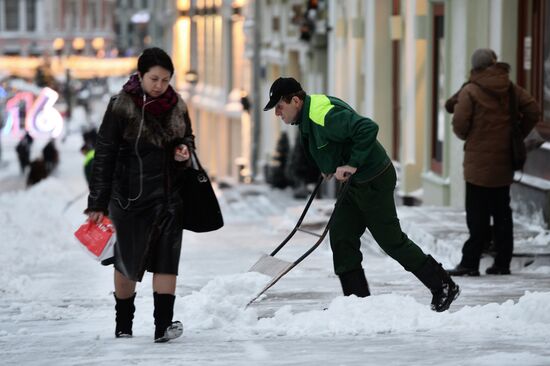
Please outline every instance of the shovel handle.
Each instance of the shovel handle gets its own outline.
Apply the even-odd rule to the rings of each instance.
[[[287,244],[287,243],[294,235],[298,230],[308,210],[317,194],[318,191],[323,181],[323,177],[320,176],[316,185],[313,191],[310,196],[306,205],[297,223],[293,229],[287,237],[282,241],[280,245],[275,248],[275,250],[269,255],[273,256],[283,247]]]
[[[343,199],[349,188],[350,183],[351,179],[347,179],[343,185],[339,193],[336,201],[334,210],[333,210],[329,219],[322,233],[316,243],[300,257],[294,262],[292,268],[298,264],[302,261],[314,251],[321,243],[324,239],[329,230],[336,211],[340,205]]]
[[[314,198],[315,198],[320,187],[324,179],[321,175],[315,188],[311,194],[309,199],[297,223],[293,229],[290,233],[275,249],[270,255],[273,256],[281,250],[295,234],[299,229],[304,218],[312,203]],[[324,230],[319,239],[316,245],[305,254],[304,258],[312,252],[322,241],[326,235],[329,229],[335,210],[339,206],[342,199],[348,190],[351,179],[351,177],[344,182],[336,200],[335,207]],[[303,258],[298,261],[299,263]]]

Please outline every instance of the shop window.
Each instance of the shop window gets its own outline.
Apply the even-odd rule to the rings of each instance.
[[[4,0],[6,28],[7,31],[15,31],[19,30],[19,0]]]
[[[26,0],[26,25],[27,31],[31,31],[31,32],[36,30],[36,0]]]

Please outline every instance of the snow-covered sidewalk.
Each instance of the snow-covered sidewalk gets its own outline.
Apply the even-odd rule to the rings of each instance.
[[[112,268],[101,266],[79,247],[71,234],[84,219],[85,196],[67,208],[67,204],[85,190],[78,136],[71,136],[61,148],[61,164],[55,176],[28,190],[0,193],[0,210],[0,354],[2,365],[100,365],[121,364],[144,365],[415,365],[436,364],[459,365],[550,365],[550,265],[541,260],[525,268],[518,262],[511,276],[483,276],[476,278],[456,278],[463,292],[447,313],[435,313],[429,310],[430,294],[418,280],[381,252],[366,234],[364,238],[365,269],[374,296],[363,299],[341,297],[339,281],[332,271],[331,254],[326,242],[247,310],[243,306],[267,280],[264,276],[246,272],[262,253],[271,251],[291,229],[305,202],[291,199],[289,194],[262,186],[241,186],[219,191],[226,224],[222,230],[206,234],[184,233],[175,315],[184,325],[184,336],[166,344],[153,344],[153,330],[151,276],[147,275],[138,288],[133,339],[114,339],[114,302],[112,294]],[[424,249],[446,265],[456,263],[465,234],[453,216],[435,208],[399,208],[404,228]],[[298,233],[295,238],[280,254],[281,258],[294,259],[312,244],[312,237]],[[313,228],[322,222],[333,202],[315,202],[309,223]],[[532,234],[520,239],[539,245],[549,240],[548,232],[536,227],[527,227]],[[447,228],[447,234],[433,234],[426,219],[417,219],[422,212],[434,218],[436,229]],[[0,174],[0,181],[17,173],[13,161]]]

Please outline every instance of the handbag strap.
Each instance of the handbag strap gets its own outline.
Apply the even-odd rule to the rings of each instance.
[[[204,171],[204,169],[201,164],[196,153],[196,151],[195,149],[191,149],[191,160],[192,158],[191,167],[194,168],[195,168],[195,163],[197,168],[196,170]]]
[[[190,149],[191,151],[191,168],[197,170],[203,170],[202,167],[201,162],[200,162],[196,152],[195,153],[195,149]]]

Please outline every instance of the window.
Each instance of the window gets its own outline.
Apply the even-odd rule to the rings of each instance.
[[[93,29],[97,29],[98,25],[97,2],[93,1],[89,1],[91,2],[88,2],[88,11],[90,22],[90,28]]]
[[[535,0],[527,0],[518,3],[518,48],[517,71],[517,83],[526,89],[537,101],[543,109],[543,115],[542,122],[536,126],[538,132],[548,140],[550,137],[550,0],[537,1]]]
[[[79,16],[77,5],[76,1],[70,1],[68,5],[69,5],[67,14],[66,15],[66,21],[68,25],[67,29],[70,30],[76,30],[77,28]]]
[[[5,10],[6,30],[9,31],[15,31],[19,30],[19,0],[5,0],[4,2],[5,6]]]
[[[550,0],[546,0],[544,5],[545,7],[545,11],[543,23],[543,39],[544,37],[543,46],[543,60],[542,65],[537,65],[539,69],[544,73],[543,78],[544,82],[543,83],[543,120],[545,125],[542,129],[547,138],[550,138],[550,129],[548,125],[550,122]]]
[[[36,29],[36,0],[26,0],[26,27],[27,31],[35,31]]]
[[[436,173],[442,174],[443,151],[445,131],[444,93],[445,77],[445,62],[444,23],[444,5],[438,3],[433,5],[433,34],[432,39],[433,45],[432,62],[433,66],[432,83],[432,101],[431,105],[432,109],[431,144],[431,170]]]

